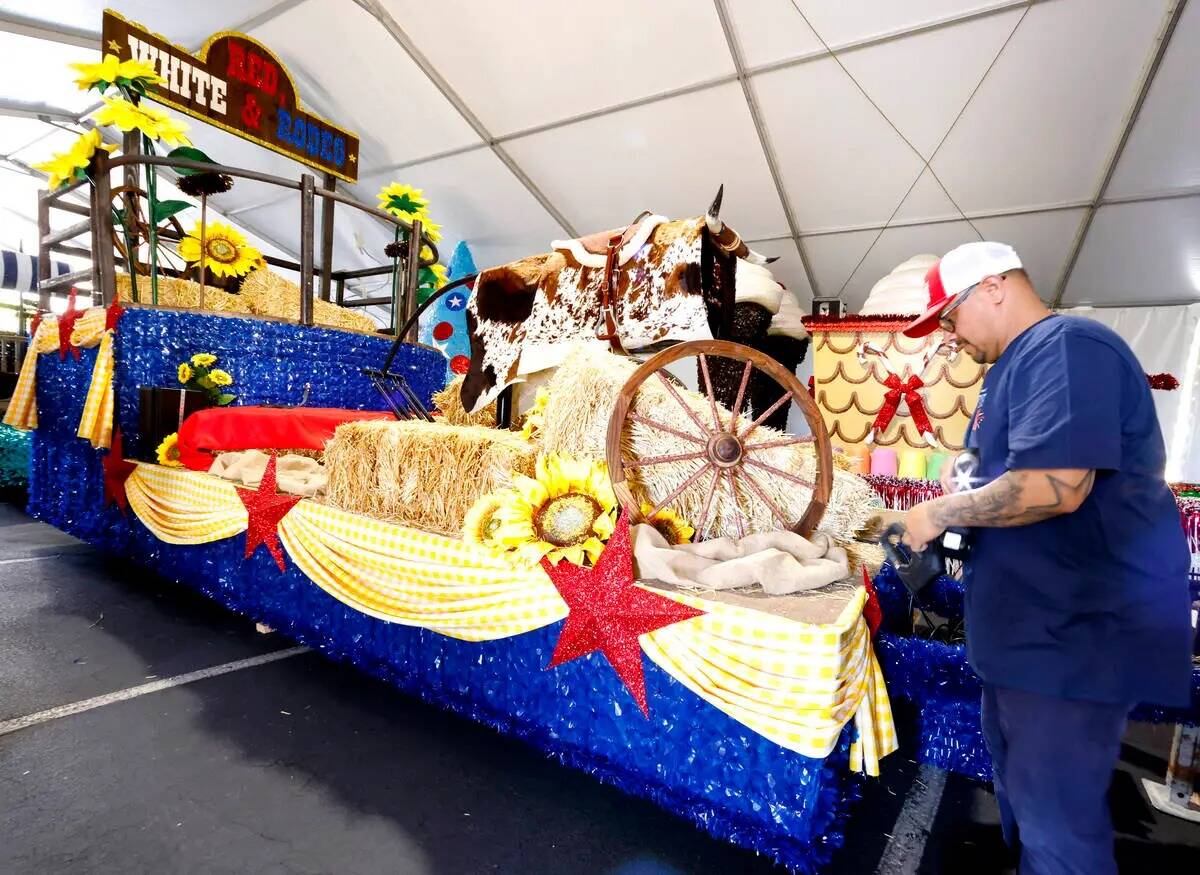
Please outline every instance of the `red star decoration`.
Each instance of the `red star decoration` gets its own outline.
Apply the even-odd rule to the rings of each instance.
[[[58,316],[59,346],[60,361],[65,360],[68,349],[77,361],[80,359],[80,352],[78,347],[71,344],[71,337],[76,321],[84,314],[75,308],[77,290],[72,288],[69,294],[67,310]]]
[[[115,301],[106,309],[106,320],[105,329],[115,331],[119,320],[125,311],[119,301]]]
[[[34,317],[31,321],[29,330],[31,338],[35,337],[42,321],[43,316],[43,312],[40,308]]]
[[[639,636],[680,621],[703,615],[702,611],[638,587],[634,584],[630,530],[627,518],[623,513],[611,538],[594,568],[584,568],[565,561],[552,565],[544,558],[541,564],[570,609],[548,668],[557,666],[596,651],[602,652],[648,718],[648,709]]]
[[[102,460],[104,483],[104,505],[115,502],[124,514],[127,508],[126,481],[136,468],[135,464],[124,458],[123,451],[122,433],[119,428],[114,431],[111,448]]]
[[[265,544],[282,572],[286,571],[282,550],[277,531],[279,523],[301,497],[276,493],[276,457],[272,454],[265,469],[259,488],[254,491],[238,489],[238,493],[248,513],[248,523],[246,541],[245,557],[249,559],[258,545]]]
[[[863,616],[868,625],[869,631],[872,637],[876,635],[883,619],[881,605],[868,573],[867,567],[863,563],[862,570],[864,585],[867,595],[863,610]]]

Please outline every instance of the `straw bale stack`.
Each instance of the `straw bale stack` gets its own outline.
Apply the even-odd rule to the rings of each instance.
[[[203,310],[274,317],[297,321],[300,313],[300,288],[267,268],[250,272],[244,281],[239,294],[232,294],[211,286],[205,288]],[[367,314],[349,310],[319,299],[314,299],[314,321],[317,325],[362,331],[374,332],[377,326]],[[158,303],[163,306],[200,310],[200,284],[191,280],[160,276]],[[132,285],[128,274],[117,273],[116,280],[118,298],[123,302],[132,302]],[[140,302],[147,303],[151,300],[150,277],[139,275],[137,279]]]
[[[620,389],[636,368],[636,361],[581,346],[564,362],[551,381],[542,434],[543,452],[605,458],[607,424]],[[869,519],[878,500],[870,486],[859,477],[835,466],[833,492],[819,529],[846,543]],[[688,460],[625,470],[634,497],[653,504],[670,494],[696,470],[700,462]],[[626,425],[622,450],[625,460],[693,452],[697,445],[658,429],[632,422]],[[687,434],[696,430],[689,417],[656,378],[643,383],[633,403],[634,412]],[[812,492],[769,472],[754,468],[753,475],[764,491],[793,520],[801,519]],[[811,443],[761,450],[754,458],[806,480],[815,480],[815,458]],[[737,511],[726,487],[717,491],[704,537],[738,536]],[[780,527],[769,507],[748,488],[739,485],[738,504],[747,517],[747,531],[766,531]],[[689,520],[698,521],[707,496],[710,478],[705,475],[671,502],[673,507]],[[706,396],[680,388],[679,393],[703,422],[712,419]],[[761,443],[780,438],[783,433],[760,425],[752,442]],[[730,415],[726,408],[718,406],[721,421],[728,422]]]
[[[533,476],[537,447],[511,432],[489,428],[411,421],[362,421],[340,425],[325,449],[325,465],[329,480],[326,495],[327,502],[342,509],[451,536],[460,536],[466,513],[481,495],[509,486],[513,472]]]
[[[473,414],[467,412],[462,405],[461,392],[464,376],[459,374],[446,387],[432,396],[433,405],[443,416],[446,423],[453,425],[468,426],[493,427],[496,421],[496,405],[493,401]]]

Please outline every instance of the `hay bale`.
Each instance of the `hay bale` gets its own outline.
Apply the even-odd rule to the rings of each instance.
[[[492,402],[473,414],[466,412],[461,400],[461,392],[464,376],[459,374],[446,387],[432,396],[434,407],[441,412],[447,424],[463,426],[494,427],[496,422],[496,403]]]
[[[451,536],[460,536],[466,513],[480,496],[510,485],[513,473],[534,475],[536,446],[505,430],[412,421],[362,421],[340,425],[325,450],[325,464],[329,479],[326,502],[342,509]]]
[[[158,283],[158,305],[196,310],[200,309],[200,286],[197,282],[180,278],[160,276]],[[252,313],[250,302],[239,295],[231,294],[211,286],[205,286],[203,311],[226,312],[248,314]],[[131,280],[129,274],[119,273],[115,275],[118,300],[127,304],[133,300]],[[138,301],[147,305],[152,299],[151,282],[149,276],[137,275]]]
[[[297,285],[268,269],[251,271],[242,284],[239,295],[248,301],[252,311],[257,315],[295,320],[299,320],[301,291]],[[377,329],[375,322],[367,314],[343,308],[315,297],[313,303],[313,316],[315,324],[326,326],[373,332]]]
[[[638,365],[635,361],[582,346],[570,355],[551,380],[542,436],[543,452],[604,459],[607,427],[618,392]],[[819,530],[847,543],[869,518],[878,499],[869,485],[860,477],[834,466],[831,498]],[[766,531],[780,527],[767,504],[741,483],[736,506],[725,488],[716,492],[704,537],[738,536],[738,506],[746,516],[747,532]],[[636,499],[654,504],[684,483],[699,466],[697,461],[682,461],[627,470],[627,479]],[[625,460],[694,452],[696,444],[646,425],[630,422],[624,432],[622,451]],[[657,378],[641,384],[632,411],[684,433],[695,432],[695,425]],[[811,497],[811,491],[767,471],[751,468],[754,479],[775,504],[794,521],[800,519]],[[758,451],[754,458],[806,480],[815,481],[815,454],[811,443]],[[671,505],[694,524],[700,518],[712,478],[706,475],[683,491]],[[702,421],[712,420],[709,405],[705,395],[679,388],[679,394]],[[751,443],[763,443],[783,437],[783,432],[760,425]],[[720,420],[729,422],[730,412],[718,404]]]

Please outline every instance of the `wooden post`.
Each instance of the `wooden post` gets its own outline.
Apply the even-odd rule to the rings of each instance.
[[[335,201],[329,197],[325,197],[322,204],[321,221],[321,255],[320,296],[322,301],[330,301],[331,295],[331,279],[334,239]],[[325,189],[331,192],[335,192],[337,187],[337,178],[327,172],[324,177]]]
[[[49,312],[49,292],[44,288],[50,277],[51,268],[50,251],[45,244],[45,239],[50,233],[49,216],[50,204],[48,191],[41,191],[38,197],[38,222],[39,288],[38,307],[41,312]]]
[[[108,208],[111,201],[109,158],[108,153],[98,149],[94,158],[95,178],[92,189],[95,248],[93,252],[94,278],[93,299],[99,297],[99,303],[107,307],[115,300],[115,269],[112,219]]]
[[[312,174],[304,173],[301,177],[301,244],[300,281],[301,285],[300,324],[311,327],[314,323],[313,311],[314,218],[314,200],[315,180]]]
[[[140,241],[138,233],[139,229],[135,218],[140,200],[137,192],[140,188],[141,176],[141,164],[131,163],[124,166],[123,183],[126,190],[122,198],[126,219],[126,226],[130,232],[128,236],[130,249],[125,270],[130,274],[132,300],[139,301],[139,295],[136,279]],[[131,157],[142,155],[142,143],[140,131],[134,130],[123,135],[122,146],[122,154]]]

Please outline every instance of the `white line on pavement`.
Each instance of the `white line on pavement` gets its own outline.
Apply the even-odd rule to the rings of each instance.
[[[891,831],[891,837],[882,855],[875,871],[877,875],[915,875],[921,863],[927,838],[934,824],[946,784],[947,772],[929,765],[921,765],[903,806]]]

